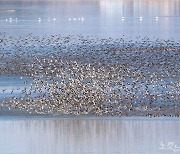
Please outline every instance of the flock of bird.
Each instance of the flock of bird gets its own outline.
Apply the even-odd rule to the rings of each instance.
[[[24,110],[31,114],[56,115],[100,115],[123,116],[180,116],[180,44],[172,40],[165,40],[144,38],[138,37],[131,40],[124,37],[119,39],[115,39],[109,38],[103,39],[93,36],[70,36],[63,37],[59,35],[46,36],[42,37],[34,36],[32,34],[22,37],[14,37],[1,33],[0,36],[0,77],[4,75],[16,75],[21,80],[25,78],[24,87],[19,93],[10,97],[5,97],[0,100],[1,110],[8,108],[8,110]],[[2,89],[3,94],[6,89]],[[11,92],[13,95],[14,89]]]

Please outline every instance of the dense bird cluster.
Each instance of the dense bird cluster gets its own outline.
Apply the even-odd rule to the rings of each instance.
[[[63,115],[103,115],[126,116],[180,116],[180,44],[170,40],[151,40],[148,38],[141,38],[139,37],[134,40],[129,40],[124,38],[116,39],[109,38],[103,39],[89,36],[85,37],[81,35],[77,36],[73,36],[61,37],[60,35],[39,37],[31,35],[17,38],[4,34],[0,34],[0,72],[1,76],[5,74],[18,76],[22,79],[27,78],[24,84],[24,88],[17,95],[10,97],[5,97],[1,101],[1,109],[6,108],[10,110],[16,109],[21,110],[25,110],[32,114]]]

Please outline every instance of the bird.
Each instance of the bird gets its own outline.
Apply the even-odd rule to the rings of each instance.
[[[180,59],[179,53],[180,45],[170,40],[163,40],[157,39],[154,41],[147,37],[137,37],[136,41],[127,39],[123,37],[118,39],[109,38],[103,39],[96,37],[80,35],[76,37],[72,35],[64,37],[60,35],[53,35],[41,37],[30,34],[24,37],[15,38],[0,34],[0,50],[2,53],[0,67],[0,74],[18,75],[20,80],[16,93],[14,88],[9,92],[11,98],[4,98],[2,102],[0,101],[2,108],[7,107],[10,109],[14,107],[20,110],[26,110],[30,114],[37,113],[35,114],[70,115],[88,115],[129,116],[135,116],[139,115],[150,116],[172,116],[173,113],[169,114],[170,103],[178,103],[180,86],[178,81],[180,67],[179,63]],[[180,106],[171,106],[175,116],[179,115],[178,110]],[[14,47],[6,51],[3,45]],[[9,93],[4,88],[2,92]]]

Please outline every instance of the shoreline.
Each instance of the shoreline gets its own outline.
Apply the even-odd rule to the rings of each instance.
[[[14,115],[0,115],[0,121],[5,120],[114,120],[129,121],[133,120],[134,121],[169,121],[170,120],[175,121],[179,121],[180,123],[180,117],[156,117],[138,116],[127,117],[107,116],[51,116],[53,115],[47,116],[49,115],[41,116],[43,115],[32,116]]]

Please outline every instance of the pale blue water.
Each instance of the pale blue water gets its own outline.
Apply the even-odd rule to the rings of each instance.
[[[138,36],[142,36],[154,37],[164,39],[174,39],[180,42],[180,0],[0,0],[0,33],[6,32],[9,35],[17,36],[31,34],[43,36],[42,35],[58,34],[65,35],[77,35],[81,34],[86,35],[96,35],[99,37],[109,37],[118,38],[124,35],[128,38],[130,37],[134,38]],[[120,153],[124,154],[157,153],[179,153],[174,151],[176,146],[180,147],[180,123],[179,119],[166,119],[160,118],[160,120],[152,119],[130,119],[112,118],[108,119],[104,118],[84,119],[50,119],[33,117],[29,119],[13,117],[0,116],[0,153],[25,154],[50,154],[73,153]],[[23,85],[22,81],[16,80],[18,83],[7,88],[5,84],[0,86],[0,90],[7,89],[6,93],[10,93],[12,89],[17,89]],[[161,150],[161,142],[166,145],[171,144],[171,149],[167,149]],[[0,92],[0,97],[3,97],[4,93]],[[12,80],[7,83],[11,84]]]
[[[29,33],[32,33],[36,35],[55,34],[67,35],[71,34],[96,35],[99,37],[120,37],[124,35],[128,37],[145,36],[166,39],[171,39],[180,40],[180,0],[33,0],[29,1],[23,0],[0,0],[0,32],[6,32],[10,35],[25,35]]]
[[[82,154],[86,153],[97,154],[164,154],[179,153],[180,152],[175,152],[172,150],[177,150],[178,145],[180,148],[180,121],[177,119],[168,119],[164,120],[160,118],[161,119],[141,118],[103,118],[67,118],[53,119],[31,118],[27,119],[21,118],[12,118],[0,118],[0,153],[8,153],[37,154],[63,154],[61,153],[70,154]],[[164,149],[161,149],[161,142],[164,146],[165,144]],[[169,150],[168,147],[172,147]],[[167,146],[169,144],[172,146]]]

